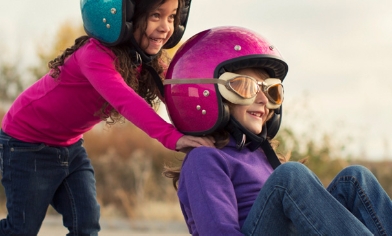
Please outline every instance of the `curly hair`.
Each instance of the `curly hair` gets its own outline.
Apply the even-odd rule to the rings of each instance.
[[[153,78],[147,70],[142,66],[140,72],[138,69],[129,52],[132,47],[131,43],[124,43],[119,45],[108,47],[116,56],[115,63],[115,68],[121,75],[128,86],[129,86],[151,106],[156,109],[158,108],[159,102],[158,98],[159,90]],[[167,1],[165,0],[148,1],[140,0],[135,0],[135,13],[133,17],[133,21],[135,25],[134,30],[138,28],[145,32],[147,25],[148,16],[151,10],[161,5]],[[61,71],[60,67],[64,65],[65,59],[89,41],[90,37],[86,35],[76,39],[74,45],[68,48],[60,55],[48,63],[49,70],[51,68],[50,75],[56,80],[60,75]],[[107,124],[111,125],[123,120],[123,118],[120,113],[110,106],[108,102],[105,102],[99,111],[97,111],[95,115],[100,116]],[[164,50],[160,50],[159,52],[149,64],[162,78],[163,72],[167,69],[164,66],[169,63],[170,59],[168,55]],[[174,29],[176,29],[180,23],[180,14],[177,13],[174,22]],[[183,0],[179,0],[178,11],[180,13],[183,5]]]

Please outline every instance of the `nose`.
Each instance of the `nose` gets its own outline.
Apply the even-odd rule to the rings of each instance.
[[[256,96],[255,101],[255,103],[263,105],[266,105],[268,101],[268,99],[264,93],[265,92],[259,91]]]
[[[162,32],[169,32],[170,30],[170,28],[173,23],[171,23],[166,20],[162,20],[160,24],[159,30]]]

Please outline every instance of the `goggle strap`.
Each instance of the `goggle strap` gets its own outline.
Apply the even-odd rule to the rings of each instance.
[[[199,78],[197,79],[168,79],[163,81],[163,85],[176,84],[219,84],[226,85],[227,81],[225,80],[219,79],[203,78]],[[280,82],[279,84],[281,84]],[[272,85],[274,85],[273,83]]]
[[[163,85],[176,84],[221,84],[225,86],[227,85],[227,81],[225,80],[219,79],[203,78],[199,78],[197,79],[171,79],[165,80],[163,81]],[[262,92],[265,93],[269,101],[273,102],[275,105],[276,103],[272,97],[265,91]]]
[[[221,84],[225,85],[226,83],[226,81],[219,79],[201,78],[199,79],[171,79],[165,80],[163,81],[163,85],[176,84]]]

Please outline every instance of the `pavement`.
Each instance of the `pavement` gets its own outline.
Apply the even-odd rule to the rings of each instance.
[[[137,236],[163,236],[167,235],[184,236],[189,236],[186,226],[184,222],[177,222],[173,221],[169,222],[161,221],[131,221],[124,219],[105,219],[101,221],[101,226],[102,230],[100,231],[99,236],[130,236],[128,235]],[[47,215],[44,221],[38,236],[55,236],[66,235],[68,232],[66,228],[62,225],[62,220],[60,216],[53,216]]]

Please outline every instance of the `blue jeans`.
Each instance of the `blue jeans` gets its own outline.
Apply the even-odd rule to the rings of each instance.
[[[0,221],[0,235],[37,235],[44,219],[50,203],[63,217],[63,225],[69,229],[69,235],[98,235],[99,227],[100,208],[96,198],[94,171],[83,145],[83,139],[68,147],[53,147],[42,144],[35,144],[19,141],[9,136],[0,130],[0,168],[2,175],[1,183],[4,187],[7,200],[6,206],[8,211],[7,218]]]
[[[315,174],[302,164],[295,162],[289,162],[278,166],[261,190],[242,228],[242,232],[246,235],[347,235],[392,235],[392,204],[391,200],[370,171],[362,166],[353,166],[343,169],[335,178],[326,190]]]

